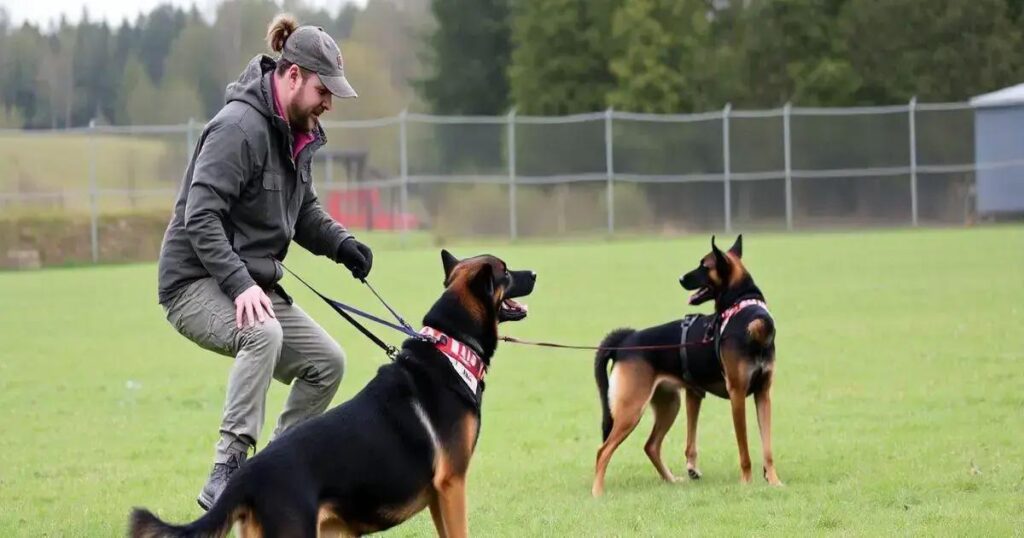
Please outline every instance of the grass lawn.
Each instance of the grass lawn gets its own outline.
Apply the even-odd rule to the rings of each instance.
[[[888,534],[1002,536],[1022,533],[1024,523],[1024,227],[1012,226],[977,229],[746,235],[744,260],[767,297],[778,324],[778,366],[773,399],[774,456],[785,488],[739,484],[737,454],[727,402],[710,396],[702,408],[699,450],[703,480],[663,484],[641,449],[651,426],[649,414],[612,460],[603,499],[590,498],[594,456],[600,440],[599,411],[590,353],[502,345],[493,363],[484,400],[482,433],[469,478],[470,529],[477,536],[884,535]],[[209,470],[230,360],[199,349],[172,331],[156,301],[154,264],[0,273],[0,536],[119,536],[132,505],[144,505],[170,521],[192,520],[201,513],[194,500]],[[462,256],[491,251],[516,268],[532,268],[540,274],[527,321],[503,326],[506,335],[595,345],[607,331],[620,326],[641,327],[674,319],[691,310],[676,280],[710,248],[703,237],[461,246],[452,250]],[[409,320],[417,320],[439,293],[443,273],[436,247],[378,248],[372,282]],[[335,403],[343,401],[364,385],[386,358],[292,278],[284,284],[347,350],[348,370]],[[297,253],[289,265],[331,295],[382,313],[370,294],[333,263]],[[666,461],[677,475],[685,475],[683,413],[665,442]],[[434,532],[428,511],[388,534],[420,537]],[[270,393],[265,442],[288,389],[275,382]],[[755,477],[759,477],[760,449],[752,400],[748,420]]]

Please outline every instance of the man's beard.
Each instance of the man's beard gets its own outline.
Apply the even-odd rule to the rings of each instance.
[[[290,127],[296,130],[307,132],[313,131],[315,128],[317,119],[314,114],[315,108],[313,109],[302,110],[295,106],[293,109],[289,111],[289,121]]]

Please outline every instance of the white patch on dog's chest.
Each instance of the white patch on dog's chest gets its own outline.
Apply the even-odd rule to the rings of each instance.
[[[424,409],[418,400],[412,400],[412,406],[415,414],[429,435],[435,454],[436,454],[440,447],[439,437],[435,429],[431,423]]]

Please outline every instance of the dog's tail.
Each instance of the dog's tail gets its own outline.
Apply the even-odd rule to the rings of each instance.
[[[614,360],[617,352],[607,349],[599,349],[595,356],[594,373],[597,384],[602,410],[602,441],[606,440],[611,432],[613,421],[608,399],[609,380],[608,375],[608,362]],[[610,332],[602,341],[599,347],[604,348],[618,347],[629,335],[634,333],[635,329],[621,328]]]
[[[220,538],[227,535],[236,519],[248,517],[252,517],[251,511],[241,505],[243,481],[235,479],[231,481],[208,512],[190,524],[184,525],[175,525],[164,522],[151,512],[143,508],[134,508],[130,514],[128,536],[132,538]]]

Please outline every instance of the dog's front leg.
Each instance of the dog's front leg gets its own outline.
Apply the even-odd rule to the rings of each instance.
[[[448,535],[446,530],[444,521],[441,510],[439,494],[435,494],[429,504],[430,512],[439,538],[447,538]]]
[[[448,538],[464,538],[468,536],[468,518],[466,502],[466,481],[470,459],[475,444],[479,421],[474,415],[467,415],[460,431],[449,445],[447,450],[442,450],[437,461],[433,483],[437,499],[436,504],[445,533]],[[435,516],[435,526],[437,526],[437,516]]]
[[[452,476],[440,482],[438,488],[439,510],[443,526],[446,532],[443,536],[450,538],[468,538],[468,516],[466,508],[465,476]],[[437,522],[435,517],[435,527]]]
[[[700,479],[702,475],[697,465],[697,425],[701,403],[704,395],[689,389],[685,390],[687,424],[687,429],[685,455],[686,456],[688,476],[692,479]]]
[[[738,447],[741,472],[741,483],[751,483],[751,464],[748,447],[745,408],[745,400],[749,384],[749,375],[746,363],[738,352],[728,349],[722,349],[722,362],[725,372],[727,390],[731,404],[733,421]]]

